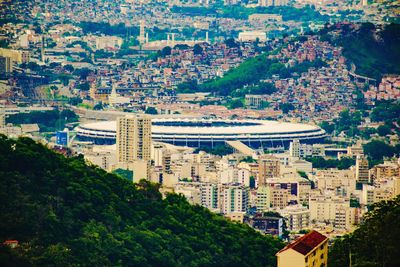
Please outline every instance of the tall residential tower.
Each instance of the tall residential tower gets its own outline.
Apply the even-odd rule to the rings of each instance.
[[[148,116],[129,116],[127,117],[122,117],[118,118],[117,123],[116,142],[117,140],[117,158],[118,162],[131,163],[138,160],[142,160],[147,161],[151,159],[151,118]]]

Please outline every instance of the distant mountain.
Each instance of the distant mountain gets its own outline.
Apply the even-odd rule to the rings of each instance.
[[[390,24],[380,28],[370,23],[356,24],[340,23],[333,25],[327,26],[320,31],[321,38],[335,44],[343,47],[343,53],[345,57],[355,64],[355,70],[356,74],[367,76],[371,78],[379,79],[386,74],[400,74],[400,24]]]
[[[67,158],[50,150],[28,138],[13,140],[0,135],[0,245],[0,266],[276,266],[275,253],[283,247],[283,242],[270,236],[264,236],[245,225],[230,222],[200,206],[192,206],[181,196],[170,194],[164,200],[158,190],[158,186],[145,181],[134,185],[129,181],[95,167],[87,165],[82,157]],[[17,248],[11,248],[10,244],[16,244],[13,240],[19,241]]]

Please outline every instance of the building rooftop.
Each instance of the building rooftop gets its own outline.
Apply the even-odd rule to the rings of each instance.
[[[310,252],[320,244],[329,238],[325,236],[314,230],[309,233],[301,237],[294,242],[288,245],[278,252],[277,254],[279,254],[289,249],[292,249],[304,255],[306,255]]]

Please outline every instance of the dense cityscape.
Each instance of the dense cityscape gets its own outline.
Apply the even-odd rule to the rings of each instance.
[[[0,215],[0,266],[289,266],[398,266],[400,164],[400,2],[388,0],[157,0],[45,0],[0,0]]]

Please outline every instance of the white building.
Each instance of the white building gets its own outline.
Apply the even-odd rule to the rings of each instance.
[[[238,41],[244,42],[260,40],[258,41],[263,42],[267,40],[266,34],[265,32],[257,31],[243,31],[245,32],[240,32],[238,37]]]
[[[221,190],[221,210],[223,214],[228,214],[234,212],[245,212],[248,210],[249,196],[249,188],[238,184],[231,184],[227,185],[222,185]]]
[[[121,46],[123,42],[123,39],[119,37],[113,36],[100,36],[102,37],[97,37],[95,41],[96,49],[99,50],[109,48],[115,49],[119,49]]]
[[[307,207],[300,205],[291,205],[278,212],[286,219],[286,223],[289,231],[299,231],[303,229],[308,229],[310,225],[310,211]]]
[[[337,215],[336,212],[339,209],[350,209],[350,203],[349,199],[339,197],[322,195],[320,196],[316,196],[310,197],[309,203],[310,215],[310,221],[323,222],[334,223]]]

